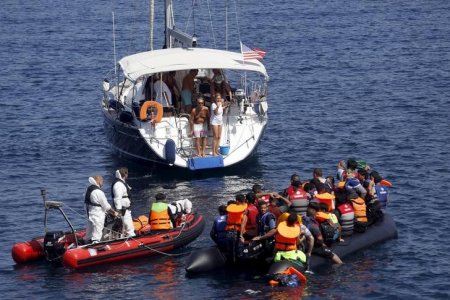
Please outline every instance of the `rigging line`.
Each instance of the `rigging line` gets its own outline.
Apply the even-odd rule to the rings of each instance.
[[[213,47],[215,48],[217,47],[216,42],[214,31],[213,23],[212,18],[211,10],[210,8],[210,4],[209,0],[207,0],[207,4],[209,17],[210,21],[210,28],[212,37]]]
[[[188,18],[187,18],[184,32],[187,32],[189,26],[189,22],[193,14],[193,8],[191,5],[191,10],[190,10]]]
[[[74,209],[73,209],[69,206],[65,204],[66,209],[67,208],[76,214],[80,216],[86,221],[90,221],[89,220],[86,216],[84,212],[82,213],[84,214],[81,214],[77,211]]]
[[[116,49],[115,32],[115,20],[114,11],[112,11],[113,35],[113,47],[114,65],[114,71],[115,77],[118,76],[117,67]]]
[[[226,0],[225,3],[225,48],[228,52],[228,0]]]
[[[241,41],[240,34],[240,32],[239,27],[240,29],[239,23],[239,19],[237,7],[236,0],[234,0],[235,12],[236,20],[237,30],[238,36],[238,40]]]
[[[193,33],[195,36],[196,30],[195,15],[195,0],[192,0],[192,8],[193,24]]]

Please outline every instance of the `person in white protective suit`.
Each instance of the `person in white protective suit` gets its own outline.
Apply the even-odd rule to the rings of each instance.
[[[115,172],[115,179],[112,184],[112,189],[111,193],[113,198],[114,204],[115,209],[120,213],[123,224],[122,232],[124,236],[131,237],[135,236],[134,228],[133,223],[131,212],[131,197],[130,192],[131,188],[126,182],[128,175],[128,170],[126,167],[122,167]]]
[[[118,213],[112,209],[110,204],[108,202],[104,192],[101,189],[103,182],[103,177],[98,175],[89,178],[90,185],[87,189],[85,196],[85,204],[88,217],[86,232],[84,239],[87,243],[97,243],[101,241],[105,221],[106,213],[109,213],[114,216],[118,216]]]
[[[178,226],[186,220],[186,214],[188,214],[192,213],[192,203],[191,201],[187,199],[182,199],[184,200],[179,200],[171,203],[167,206],[170,211],[170,217],[174,228]]]

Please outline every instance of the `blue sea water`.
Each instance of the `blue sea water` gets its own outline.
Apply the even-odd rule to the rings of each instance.
[[[448,204],[450,175],[450,2],[443,0],[406,0],[286,1],[249,0],[238,3],[239,29],[230,30],[229,41],[221,34],[199,40],[237,49],[239,37],[245,44],[267,50],[265,61],[270,77],[269,124],[256,156],[244,166],[223,173],[183,175],[133,164],[118,159],[111,153],[104,134],[99,104],[101,95],[100,86],[104,74],[114,67],[112,10],[115,14],[117,57],[148,49],[148,8],[143,1],[26,1],[4,0],[0,6],[0,107],[1,111],[0,176],[3,202],[0,223],[0,293],[3,299],[28,298],[127,298],[174,299],[182,297],[190,299],[230,298],[239,299],[450,299],[450,261]],[[362,158],[394,184],[389,210],[396,220],[399,237],[345,259],[346,265],[326,269],[310,277],[304,292],[291,288],[270,288],[257,272],[229,274],[222,272],[192,278],[185,276],[184,265],[188,252],[211,245],[209,230],[218,205],[256,183],[264,184],[265,189],[279,191],[287,186],[291,173],[298,172],[304,180],[310,178],[313,167],[322,167],[326,175],[334,175],[338,161],[350,157]],[[122,165],[129,165],[136,204],[134,214],[145,213],[152,197],[158,191],[169,192],[172,199],[190,198],[207,220],[207,228],[195,242],[169,256],[159,256],[78,272],[56,269],[40,263],[24,266],[16,265],[9,254],[12,244],[43,234],[43,208],[39,189],[45,186],[51,199],[64,201],[68,214],[76,227],[84,225],[83,195],[88,177],[94,174],[104,175],[108,186],[115,170]],[[189,18],[191,1],[180,1],[175,6],[180,28],[204,29],[209,19],[207,1],[196,1],[195,16],[204,20],[195,24]],[[210,3],[213,24],[218,31],[225,25],[224,2]],[[155,48],[162,47],[161,16],[156,15]],[[230,27],[235,25],[232,5],[229,11]],[[176,185],[175,189],[163,189],[168,183]]]

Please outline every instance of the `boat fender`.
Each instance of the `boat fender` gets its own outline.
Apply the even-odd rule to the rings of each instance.
[[[258,104],[260,105],[259,111],[260,115],[263,115],[263,117],[266,113],[268,109],[268,105],[266,101],[262,101]]]
[[[147,121],[149,120],[156,124],[157,123],[161,122],[163,114],[163,108],[161,104],[155,101],[145,101],[141,107],[139,116],[141,121]],[[153,117],[151,113],[150,114],[150,119],[149,116],[148,109],[150,108],[155,108],[156,110],[156,116]]]
[[[167,162],[171,165],[173,165],[175,161],[176,157],[176,145],[173,139],[168,139],[165,144],[165,149],[164,147],[165,154],[165,158]]]

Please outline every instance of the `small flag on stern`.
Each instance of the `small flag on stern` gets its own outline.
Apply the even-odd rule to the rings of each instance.
[[[252,49],[245,45],[241,42],[241,51],[244,60],[253,59],[263,59],[266,53],[264,50],[256,48]]]

